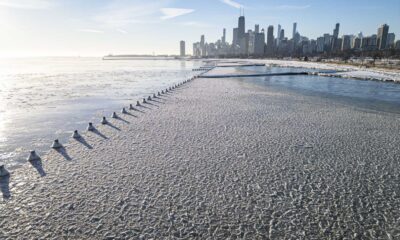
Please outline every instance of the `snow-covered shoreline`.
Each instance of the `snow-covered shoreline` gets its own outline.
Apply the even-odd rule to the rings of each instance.
[[[216,62],[223,62],[223,65],[227,64],[231,61],[236,63],[237,65],[248,64],[264,64],[267,66],[279,67],[294,68],[300,68],[315,69],[316,71],[310,74],[332,77],[349,78],[363,80],[385,81],[390,82],[400,83],[400,70],[391,69],[373,68],[366,68],[349,65],[345,65],[330,63],[310,62],[291,60],[263,59],[215,59]],[[320,72],[316,70],[328,70],[333,72]]]
[[[335,73],[319,73],[318,75],[326,76],[358,79],[395,82],[400,84],[400,71],[398,70],[383,69],[377,68],[364,68],[355,66],[347,65],[342,65],[331,63],[308,62],[298,61],[280,60],[266,59],[264,60],[248,60],[251,62],[260,63],[264,63],[270,66],[285,67],[300,68],[304,68],[325,70],[329,70],[338,71]]]

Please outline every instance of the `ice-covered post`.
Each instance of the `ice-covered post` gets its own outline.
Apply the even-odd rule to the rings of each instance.
[[[31,162],[32,161],[40,160],[40,158],[33,149],[31,152],[30,150],[30,153],[27,159],[27,160]]]
[[[52,143],[51,148],[56,149],[62,148],[62,145],[60,144],[58,139],[56,139],[55,141],[54,139],[53,145]]]
[[[123,107],[121,111],[121,113],[126,114],[127,114],[127,112],[125,108]]]
[[[6,169],[4,165],[0,165],[0,177],[4,177],[9,175],[9,173]]]
[[[101,123],[102,124],[104,125],[108,123],[106,118],[107,117],[103,116]]]
[[[129,110],[135,110],[135,109],[132,104],[131,105],[130,103]]]
[[[111,117],[114,118],[118,118],[118,117],[116,113],[117,112],[113,112]]]
[[[136,106],[141,106],[140,102],[138,101],[137,100]]]
[[[73,134],[72,133],[72,138],[77,139],[79,139],[81,137],[79,133],[78,134],[78,130],[75,130]]]
[[[94,131],[95,129],[92,123],[93,122],[89,122],[87,129],[89,131]]]

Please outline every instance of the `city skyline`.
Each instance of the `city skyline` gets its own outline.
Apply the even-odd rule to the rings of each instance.
[[[390,25],[390,31],[400,37],[400,1],[388,0],[373,4],[358,0],[349,3],[343,0],[322,2],[310,0],[290,1],[268,1],[252,0],[248,1],[218,0],[206,0],[201,2],[164,0],[160,1],[122,0],[87,2],[59,0],[0,0],[0,25],[3,35],[0,39],[0,57],[39,56],[100,56],[108,54],[179,54],[179,41],[183,39],[186,43],[186,53],[192,53],[191,43],[198,41],[198,37],[204,34],[207,40],[214,41],[221,37],[222,28],[226,28],[226,42],[232,42],[232,30],[237,24],[234,20],[239,16],[239,8],[243,7],[246,18],[246,30],[259,23],[259,28],[267,30],[270,25],[274,26],[274,34],[276,38],[278,23],[285,31],[285,35],[291,39],[292,22],[297,22],[297,29],[302,35],[315,39],[323,33],[331,33],[332,26],[340,22],[340,35],[354,34],[362,31],[364,35],[376,34],[376,29],[384,23]]]
[[[279,23],[275,34],[273,25],[269,25],[267,29],[260,29],[259,24],[255,24],[253,29],[251,27],[246,28],[246,19],[244,15],[244,11],[240,7],[240,15],[237,21],[237,26],[232,29],[232,43],[226,42],[226,28],[223,29],[223,37],[214,42],[209,42],[205,41],[205,36],[201,34],[201,41],[193,43],[193,57],[254,57],[258,58],[267,57],[277,58],[288,57],[305,57],[305,61],[310,57],[340,57],[344,59],[350,58],[350,56],[364,56],[377,57],[398,55],[400,48],[400,40],[396,41],[396,37],[395,33],[389,31],[389,25],[383,24],[378,28],[376,34],[369,35],[365,35],[361,32],[350,34],[346,34],[340,35],[340,23],[336,23],[331,35],[328,31],[315,39],[311,39],[307,36],[302,35],[299,31],[297,22],[293,22],[292,33],[291,37],[285,37],[285,31]]]

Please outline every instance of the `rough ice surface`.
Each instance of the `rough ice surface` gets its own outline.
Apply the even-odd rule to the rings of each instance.
[[[366,111],[328,99],[275,90],[229,79],[203,79],[199,78],[122,116],[118,119],[110,119],[109,125],[96,125],[96,131],[83,133],[80,141],[70,140],[65,149],[53,151],[34,164],[27,164],[13,172],[10,178],[1,180],[2,199],[0,203],[0,239],[283,239],[400,239],[400,165],[399,160],[400,120],[397,114]]]
[[[156,60],[122,60],[104,61],[100,58],[80,58],[68,57],[66,58],[46,58],[0,59],[0,164],[4,163],[9,168],[15,168],[24,163],[28,150],[35,149],[40,155],[47,151],[52,140],[59,138],[61,142],[68,138],[74,129],[83,130],[89,121],[97,122],[104,115],[110,116],[113,111],[120,110],[121,104],[137,98],[147,96],[157,90],[171,85],[188,78],[194,74],[191,69],[198,64],[195,62],[170,60],[166,61]]]

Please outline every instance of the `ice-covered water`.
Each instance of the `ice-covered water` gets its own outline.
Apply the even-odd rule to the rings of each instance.
[[[347,104],[355,104],[361,107],[373,110],[386,111],[400,113],[400,84],[391,82],[373,81],[365,81],[335,77],[328,77],[313,75],[295,75],[291,76],[276,76],[258,77],[250,79],[242,79],[242,81],[251,81],[265,86],[291,90],[305,94],[318,95],[323,97],[334,98]],[[276,67],[248,67],[239,71],[263,73],[304,72],[315,72],[315,69]],[[324,70],[319,71],[324,73]]]
[[[69,137],[74,129],[83,130],[89,121],[98,122],[103,115],[108,116],[114,111],[119,111],[122,107],[134,102],[138,99],[198,73],[190,70],[200,66],[200,62],[169,60],[157,60],[105,61],[98,58],[38,58],[34,59],[0,59],[0,161],[6,164],[11,169],[24,162],[28,151],[35,148],[41,154],[48,150],[52,140],[58,138],[63,142]],[[354,80],[316,76],[280,76],[245,79],[241,81],[251,81],[270,86],[343,98],[357,99],[368,107],[383,109],[400,113],[400,84]],[[311,69],[279,67],[246,67],[235,70],[239,72],[268,72],[273,73],[303,71],[316,71]],[[221,73],[233,70],[229,69],[220,69]]]
[[[188,78],[194,74],[191,69],[199,64],[198,62],[167,60],[104,61],[99,58],[37,58],[33,59],[0,59],[0,162],[6,163],[8,168],[13,168],[24,162],[29,149],[36,149],[40,153],[49,149],[52,140],[58,138],[62,141],[69,137],[74,129],[83,130],[89,121],[98,122],[101,116],[110,115],[112,111],[116,111],[144,96]]]

